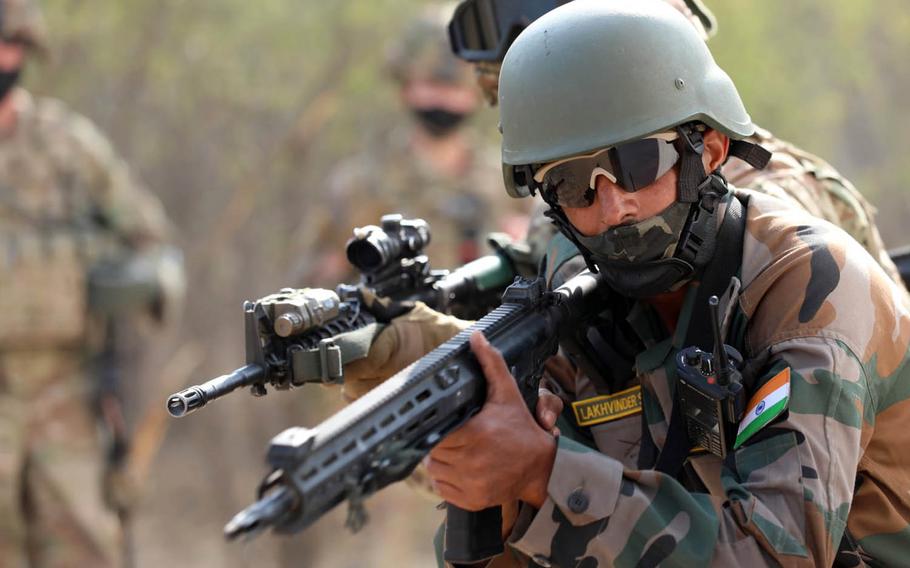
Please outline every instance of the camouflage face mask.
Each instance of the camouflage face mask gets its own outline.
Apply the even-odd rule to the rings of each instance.
[[[673,256],[693,204],[676,202],[656,215],[634,224],[616,227],[598,235],[587,237],[572,229],[580,244],[590,252],[591,258],[615,291],[627,297],[646,298],[676,289],[691,278],[695,270],[691,264]]]
[[[595,261],[639,263],[661,260],[672,257],[690,210],[692,204],[675,202],[667,208],[656,215],[636,223],[612,228],[605,232],[591,237],[577,234],[578,241],[591,251]]]

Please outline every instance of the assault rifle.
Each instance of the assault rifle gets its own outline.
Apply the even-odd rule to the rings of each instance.
[[[284,390],[310,383],[339,383],[343,378],[343,364],[366,355],[377,327],[388,315],[375,313],[367,308],[358,285],[341,284],[334,290],[310,288],[286,288],[274,294],[243,304],[246,365],[202,384],[189,387],[168,397],[167,410],[174,417],[184,416],[237,389],[249,386],[254,396],[266,395],[268,385],[277,390]],[[479,308],[485,314],[496,305],[503,289],[514,279],[516,271],[512,259],[501,249],[495,254],[483,257],[452,271],[431,269],[423,250],[430,241],[430,228],[422,219],[404,220],[401,215],[385,215],[380,225],[357,228],[346,246],[347,258],[361,273],[360,287],[369,288],[375,296],[402,302],[420,300],[439,311],[448,311],[474,319],[468,307]]]
[[[365,522],[364,498],[409,474],[418,463],[439,441],[481,409],[486,397],[486,380],[468,344],[472,331],[481,330],[496,349],[502,353],[530,409],[536,406],[538,382],[545,360],[556,352],[561,335],[568,335],[589,317],[598,312],[607,290],[600,277],[586,271],[550,293],[546,291],[543,279],[519,279],[505,291],[500,307],[313,429],[289,428],[272,439],[266,460],[273,471],[262,481],[257,502],[235,516],[224,528],[228,539],[254,534],[269,527],[280,533],[292,533],[304,529],[342,501],[349,501],[348,526],[355,530]],[[448,505],[447,550],[464,550],[475,555],[494,554],[502,545],[499,539],[499,512],[488,510],[479,514],[492,524],[492,530],[478,531],[464,525],[453,533],[452,515],[462,511]],[[490,537],[492,532],[496,542],[470,542],[470,538]]]

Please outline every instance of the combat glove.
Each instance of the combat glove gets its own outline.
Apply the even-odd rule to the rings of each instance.
[[[421,302],[415,302],[409,311],[391,318],[388,323],[373,339],[367,357],[346,364],[344,370],[343,398],[353,401],[393,375],[474,323],[435,311]],[[403,312],[401,305],[378,299],[364,291],[364,300],[370,312]]]

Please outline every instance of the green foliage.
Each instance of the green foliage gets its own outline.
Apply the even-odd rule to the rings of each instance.
[[[826,158],[851,178],[862,192],[879,205],[885,238],[894,246],[910,241],[907,236],[897,232],[901,217],[907,215],[910,203],[905,181],[910,173],[910,164],[903,158],[910,150],[910,139],[904,134],[910,126],[910,103],[906,94],[910,84],[910,70],[903,61],[910,50],[910,14],[899,0],[861,3],[844,0],[809,1],[765,0],[738,0],[734,2],[711,2],[720,23],[719,34],[710,44],[717,58],[737,83],[756,122]]]

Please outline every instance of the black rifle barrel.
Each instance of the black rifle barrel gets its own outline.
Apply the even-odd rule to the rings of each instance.
[[[202,384],[192,386],[170,396],[167,401],[167,409],[172,417],[181,417],[193,412],[211,401],[227,394],[239,388],[251,385],[264,379],[266,375],[266,369],[261,365],[253,363],[243,366],[228,374],[217,377]]]

